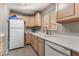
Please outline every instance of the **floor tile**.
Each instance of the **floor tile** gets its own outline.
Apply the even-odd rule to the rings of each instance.
[[[5,56],[37,56],[37,54],[36,53],[30,45],[28,45],[23,48],[21,48],[9,51],[9,53]]]

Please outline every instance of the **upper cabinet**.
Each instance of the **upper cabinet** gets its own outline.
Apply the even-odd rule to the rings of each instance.
[[[79,3],[75,3],[75,16],[79,17]]]
[[[30,28],[34,27],[37,28],[35,27],[40,28],[41,26],[41,14],[39,13],[34,14],[36,15],[23,15],[15,13],[10,13],[10,17],[11,16],[15,15],[21,17],[22,19],[23,20],[24,20],[26,28],[27,27],[32,27]]]
[[[25,21],[25,26],[28,27],[34,27],[39,26],[40,28],[41,24],[41,17],[40,13],[38,13],[34,16],[23,16],[23,20]]]
[[[25,21],[25,26],[28,27],[33,27],[34,25],[34,16],[23,16],[23,20]]]
[[[41,26],[41,17],[40,13],[38,13],[35,15],[34,26]]]
[[[75,3],[58,3],[57,6],[57,22],[60,23],[65,23],[70,22],[79,21],[78,19],[79,17],[79,10],[78,12],[79,8],[79,4]]]
[[[57,8],[58,14],[57,15],[59,19],[62,18],[68,17],[76,14],[73,13],[75,13],[74,8],[74,4],[72,3],[59,3],[57,4]]]
[[[28,23],[28,25],[26,26],[33,27],[34,25],[34,16],[29,16]],[[26,22],[26,24],[27,24],[27,23]]]

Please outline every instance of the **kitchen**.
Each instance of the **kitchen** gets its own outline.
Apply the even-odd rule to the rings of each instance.
[[[79,25],[78,18],[79,20],[79,3],[5,3],[7,4],[3,3],[0,3],[0,17],[1,15],[0,20],[1,18],[0,23],[0,33],[1,31],[0,36],[0,55],[3,56],[79,56]]]

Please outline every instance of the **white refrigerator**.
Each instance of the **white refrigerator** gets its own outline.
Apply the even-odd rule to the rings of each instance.
[[[10,28],[9,26],[10,29],[9,30],[9,49],[13,49],[21,47],[24,47],[24,21],[22,20],[10,20],[9,23]]]

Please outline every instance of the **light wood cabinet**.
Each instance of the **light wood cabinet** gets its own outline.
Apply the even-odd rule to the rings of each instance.
[[[33,27],[34,25],[34,16],[23,16],[23,20],[25,21],[25,26],[28,27]]]
[[[34,25],[34,16],[29,16],[28,22],[28,26],[31,27],[35,26]]]
[[[34,49],[34,35],[32,35],[32,38],[31,45]]]
[[[31,34],[27,33],[26,36],[26,44],[31,44],[31,39],[32,41],[31,37],[32,39]]]
[[[27,40],[26,38],[26,44],[30,44],[32,46],[39,56],[44,56],[45,54],[45,41],[42,39],[32,34],[29,33],[28,32],[26,36]]]
[[[79,3],[75,3],[75,16],[78,16],[79,18]]]
[[[38,50],[37,52],[39,56],[44,56],[45,54],[45,43],[43,39],[39,38],[38,39],[37,51]]]
[[[38,13],[34,16],[23,16],[23,20],[25,21],[25,25],[26,27],[30,27],[41,26],[41,17],[40,13]]]
[[[40,13],[38,13],[35,15],[34,26],[41,26],[41,17]]]
[[[57,5],[58,11],[57,9],[58,13],[57,14],[58,18],[62,18],[67,17],[74,15],[76,14],[74,14],[75,12],[74,7],[74,3],[58,3]]]
[[[38,40],[37,42],[37,37],[35,35],[33,42],[34,40],[34,48],[37,53],[37,46]]]
[[[45,43],[43,39],[41,39],[38,37],[34,35],[32,35],[32,46],[39,56],[44,56],[45,54]]]
[[[58,3],[57,6],[57,22],[59,23],[63,23],[74,22],[79,21],[79,10],[78,12],[79,8],[79,3]]]

